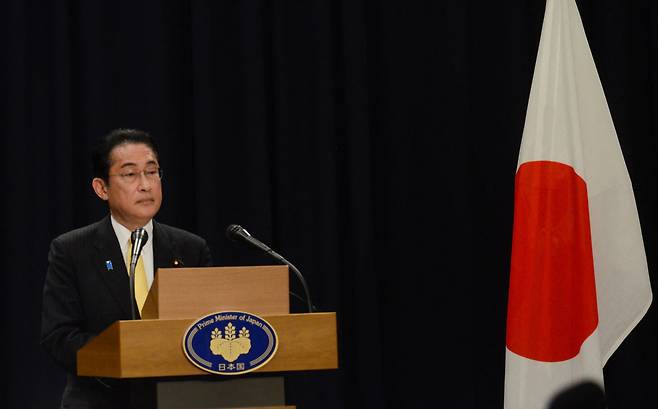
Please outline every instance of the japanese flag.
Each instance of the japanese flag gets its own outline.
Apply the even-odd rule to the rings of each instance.
[[[647,311],[652,299],[644,247],[631,183],[577,8],[574,0],[547,0],[545,15],[526,117],[515,182],[514,220],[506,343],[505,409],[525,409],[546,408],[552,398],[565,388],[587,380],[603,385],[602,369],[607,360]]]

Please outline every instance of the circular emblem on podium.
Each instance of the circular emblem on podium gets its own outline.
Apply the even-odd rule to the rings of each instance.
[[[265,365],[276,353],[278,345],[278,340],[275,330],[265,319],[249,313],[236,311],[223,311],[210,314],[199,319],[191,325],[185,333],[182,342],[185,355],[194,365],[207,372],[224,375],[237,375],[253,371]]]

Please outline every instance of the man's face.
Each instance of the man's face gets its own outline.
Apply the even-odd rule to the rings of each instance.
[[[107,201],[111,212],[115,219],[131,231],[139,227],[143,227],[147,222],[155,216],[161,206],[162,198],[161,182],[156,172],[159,166],[155,153],[146,145],[139,143],[125,143],[116,146],[110,153],[110,164],[108,183],[96,177],[92,184],[97,195],[102,199]]]

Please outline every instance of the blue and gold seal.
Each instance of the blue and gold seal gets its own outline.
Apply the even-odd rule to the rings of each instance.
[[[183,349],[187,357],[194,365],[207,372],[224,375],[237,375],[253,371],[265,365],[275,354],[278,346],[278,340],[275,330],[265,319],[249,313],[236,311],[223,311],[210,314],[199,319],[190,326],[183,337]]]

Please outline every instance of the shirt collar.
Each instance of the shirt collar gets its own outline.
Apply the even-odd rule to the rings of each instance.
[[[126,249],[132,233],[131,231],[121,224],[111,215],[111,222],[113,229],[121,247],[124,254],[126,253]],[[147,245],[152,242],[153,234],[153,223],[152,218],[144,227],[148,235]]]

